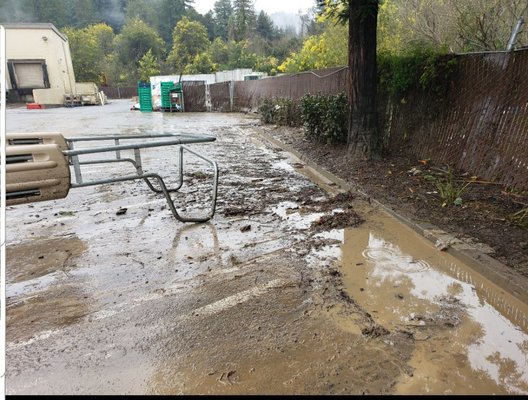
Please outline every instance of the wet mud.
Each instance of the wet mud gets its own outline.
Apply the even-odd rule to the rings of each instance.
[[[415,347],[410,364],[416,372],[396,385],[396,393],[462,393],[467,394],[490,393],[526,393],[528,373],[526,369],[528,329],[526,323],[528,308],[517,299],[453,257],[438,251],[434,246],[416,235],[410,228],[400,226],[389,216],[370,216],[366,224],[356,229],[344,230],[343,255],[343,281],[348,294],[380,324],[390,331],[396,330],[411,335],[415,342]]]
[[[174,219],[163,198],[151,192],[142,181],[73,189],[65,199],[7,208],[7,394],[528,394],[527,305],[462,262],[439,249],[374,206],[345,191],[306,164],[260,137],[250,116],[235,114],[182,113],[178,114],[130,112],[128,103],[115,101],[105,107],[46,110],[48,125],[26,110],[8,109],[8,130],[63,130],[73,135],[162,132],[215,134],[217,142],[192,147],[219,163],[220,179],[216,214],[209,223],[183,224]],[[184,186],[173,196],[179,211],[191,213],[205,212],[210,200],[210,171],[197,159],[186,157]],[[174,149],[163,148],[144,154],[145,170],[162,171],[170,184],[176,181]],[[105,169],[95,166],[87,171],[94,176],[117,175],[123,172],[114,166]],[[93,131],[81,131],[87,120],[95,124]]]

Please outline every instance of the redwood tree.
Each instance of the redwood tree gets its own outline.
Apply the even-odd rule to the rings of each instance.
[[[348,61],[348,87],[349,109],[348,144],[349,154],[369,158],[380,153],[381,147],[380,132],[378,128],[377,107],[377,67],[376,54],[377,32],[377,19],[379,4],[379,0],[318,0],[319,6],[330,15],[336,17],[344,24],[347,20],[349,24]]]
[[[348,151],[356,155],[362,154],[368,157],[378,154],[380,147],[380,143],[377,114],[377,66],[376,57],[378,0],[349,0],[349,67],[348,71],[349,115]]]

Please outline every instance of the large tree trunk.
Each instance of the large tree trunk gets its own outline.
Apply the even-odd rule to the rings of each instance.
[[[378,0],[349,0],[349,66],[348,70],[349,102],[348,151],[350,155],[369,158],[380,153],[380,142],[377,115],[377,66],[376,57]]]

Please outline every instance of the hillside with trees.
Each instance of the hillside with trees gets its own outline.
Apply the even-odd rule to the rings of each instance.
[[[192,0],[5,0],[0,7],[0,20],[4,22],[39,22],[52,23],[68,36],[77,81],[92,81],[102,85],[134,85],[137,80],[152,73],[173,74],[209,73],[221,70],[237,68],[249,68],[275,75],[278,67],[292,52],[300,47],[302,39],[294,30],[278,28],[265,11],[257,13],[251,0],[219,0],[214,3],[213,9],[203,15],[194,9]]]
[[[439,54],[505,50],[513,30],[521,18],[528,22],[528,0],[381,0],[379,4],[377,35],[377,52],[379,56],[412,56],[418,53],[432,53]],[[279,71],[290,73],[308,70],[347,65],[348,25],[339,24],[334,17],[339,14],[339,10],[333,13],[325,12],[325,5],[335,5],[343,8],[343,1],[323,0],[317,1],[319,5],[315,22],[316,27],[310,36],[305,39],[299,51],[295,51],[278,67]],[[528,29],[525,24],[517,39],[517,48],[528,46]]]
[[[264,10],[257,13],[252,0],[217,0],[211,10],[204,14],[198,13],[193,6],[194,0],[4,0],[0,5],[0,22],[51,22],[68,36],[77,80],[82,81],[93,81],[101,85],[134,85],[139,78],[155,74],[205,73],[234,68],[252,68],[272,75],[348,65],[348,24],[340,24],[330,15],[324,12],[324,4],[332,1],[314,1],[314,7],[310,12],[298,14],[300,30],[277,27],[270,16]],[[377,50],[382,81],[387,79],[386,66],[398,69],[400,57],[422,60],[440,54],[495,50],[504,50],[514,27],[521,17],[528,19],[528,2],[523,0],[384,0],[379,2],[377,33]],[[518,39],[517,47],[528,46],[528,30],[525,26]],[[402,86],[407,78],[403,72],[392,80],[391,85]]]

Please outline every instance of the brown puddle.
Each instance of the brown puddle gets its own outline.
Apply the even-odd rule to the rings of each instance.
[[[435,248],[432,244],[390,216],[378,214],[371,217],[361,227],[345,229],[341,249],[344,290],[380,325],[391,331],[405,332],[413,336],[416,346],[410,363],[414,370],[413,376],[404,376],[394,389],[398,394],[464,394],[507,393],[528,394],[528,330],[527,326],[528,306],[452,256]]]
[[[88,307],[83,295],[73,286],[59,284],[61,279],[74,266],[75,258],[84,252],[86,247],[83,241],[76,237],[65,237],[63,238],[36,238],[30,241],[6,247],[6,271],[8,287],[7,291],[6,306],[7,342],[16,342],[29,339],[41,333],[74,323],[87,314]]]
[[[22,301],[14,303],[8,301],[6,312],[6,320],[7,326],[6,337],[6,341],[12,343],[16,343],[56,329],[60,327],[70,325],[78,321],[84,316],[88,314],[88,306],[87,302],[79,292],[73,287],[59,285],[53,286],[46,290],[40,291],[34,296]]]
[[[368,343],[360,334],[345,332],[317,311],[310,312],[310,318],[291,312],[311,309],[306,305],[299,305],[298,301],[302,294],[295,284],[278,290],[261,293],[259,299],[227,308],[213,315],[196,314],[183,326],[179,327],[175,336],[168,339],[170,344],[161,345],[161,353],[156,359],[156,371],[151,377],[147,394],[227,395],[260,394],[278,395],[285,394],[340,394],[363,393],[376,394],[391,393],[393,383],[405,369],[406,358],[401,356],[399,348],[377,340]],[[198,319],[203,325],[196,330]],[[234,315],[239,319],[233,325]]]
[[[86,248],[84,243],[78,237],[66,237],[64,238],[53,238],[51,239],[39,238],[19,244],[6,246],[6,267],[7,283],[15,283],[38,278],[56,271],[66,271],[70,266],[71,259],[81,254]]]

